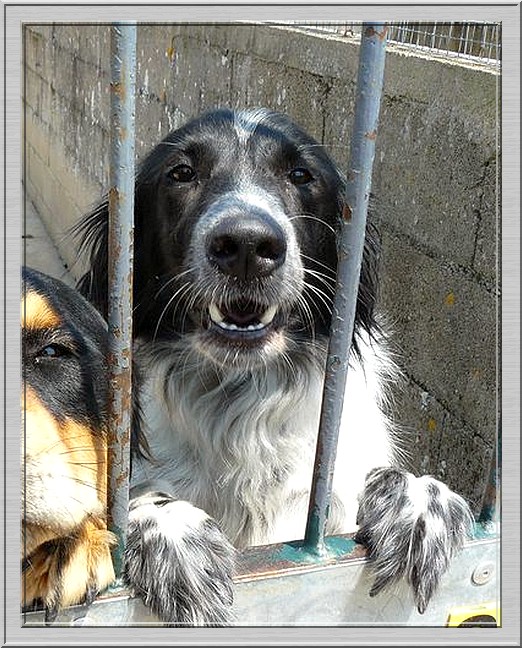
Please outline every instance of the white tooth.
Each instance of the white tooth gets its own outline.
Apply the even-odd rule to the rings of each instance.
[[[212,321],[218,324],[222,323],[224,319],[223,315],[215,303],[211,303],[209,307],[209,311],[210,317]]]
[[[265,326],[269,325],[273,320],[277,311],[277,307],[275,306],[270,306],[262,315],[260,318],[260,322]]]

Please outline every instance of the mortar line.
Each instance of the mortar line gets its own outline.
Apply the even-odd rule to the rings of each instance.
[[[380,217],[374,215],[373,219],[382,230],[387,232],[397,239],[404,240],[413,248],[418,252],[423,254],[432,260],[439,262],[441,269],[456,272],[462,277],[477,284],[477,285],[496,298],[498,291],[498,280],[490,280],[485,278],[472,268],[450,260],[446,257],[412,235]]]
[[[468,430],[478,437],[489,447],[491,447],[491,441],[484,438],[483,433],[473,424],[464,419],[461,415],[457,414],[450,404],[444,399],[434,395],[427,385],[413,376],[412,374],[406,373],[407,378],[411,384],[426,393],[447,413],[463,428]],[[496,391],[498,391],[498,383],[497,385]]]

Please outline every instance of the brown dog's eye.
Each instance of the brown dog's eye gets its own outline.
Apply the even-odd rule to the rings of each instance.
[[[168,174],[169,178],[177,182],[184,183],[192,182],[196,177],[196,173],[194,169],[190,166],[186,164],[180,164],[175,166],[170,170]]]
[[[52,360],[72,355],[71,350],[63,345],[59,344],[49,344],[38,351],[36,355],[36,362],[39,362],[43,360]]]
[[[304,185],[309,183],[313,181],[314,179],[311,173],[305,168],[295,168],[289,172],[288,176],[291,182],[295,185]]]

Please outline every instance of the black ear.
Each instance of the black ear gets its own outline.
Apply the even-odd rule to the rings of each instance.
[[[381,332],[376,319],[376,305],[378,293],[381,241],[379,232],[372,220],[372,210],[375,204],[375,198],[371,193],[367,220],[357,299],[352,345],[355,353],[359,355],[358,338],[358,333],[364,332],[371,336]],[[342,179],[339,186],[338,195],[338,204],[339,214],[341,214],[345,203],[346,186],[344,177],[339,171],[339,175]]]
[[[368,220],[366,227],[366,231],[360,277],[356,314],[357,324],[370,335],[376,328],[375,310],[378,290],[379,265],[380,255],[380,237],[376,226]]]
[[[79,254],[87,257],[89,269],[80,279],[77,284],[77,288],[102,314],[106,320],[108,309],[108,224],[109,220],[108,209],[108,199],[106,196],[90,213],[86,215],[74,229],[73,234],[79,238]]]
[[[380,241],[377,230],[374,225],[368,222],[366,229],[366,236],[364,245],[360,276],[352,341],[352,349],[356,356],[360,356],[359,338],[363,332],[372,337],[381,332],[381,328],[376,319],[376,305],[378,285],[378,269],[379,263]]]
[[[106,196],[90,213],[86,215],[74,229],[73,234],[79,238],[80,244],[80,253],[87,256],[90,269],[80,279],[77,284],[78,291],[86,297],[101,313],[107,320],[108,304],[108,225],[109,221],[108,208],[108,200]],[[137,454],[150,457],[150,450],[143,431],[142,414],[137,396],[141,378],[138,366],[133,362],[132,378],[133,384],[133,401],[131,438],[132,456]]]

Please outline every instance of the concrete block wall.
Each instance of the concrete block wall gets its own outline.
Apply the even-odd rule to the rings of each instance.
[[[375,197],[371,216],[381,231],[383,245],[380,307],[391,324],[405,378],[395,395],[395,417],[407,432],[411,466],[417,471],[436,475],[464,494],[479,510],[496,435],[498,407],[497,371],[498,261],[497,111],[499,77],[485,68],[408,55],[389,46],[373,185]],[[357,43],[332,36],[306,33],[284,26],[236,24],[144,25],[138,28],[137,115],[137,154],[139,158],[172,129],[203,110],[219,105],[238,107],[262,105],[287,112],[326,146],[340,164],[346,168],[354,102],[358,51]],[[75,243],[65,232],[101,195],[108,185],[109,133],[109,25],[26,25],[25,30],[25,187],[74,275],[79,274]]]

